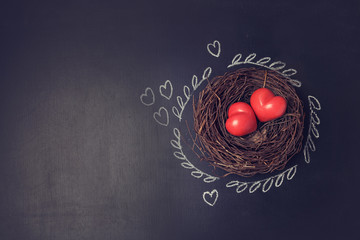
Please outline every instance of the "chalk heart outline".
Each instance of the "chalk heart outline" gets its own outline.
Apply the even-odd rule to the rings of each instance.
[[[140,101],[146,106],[150,106],[154,104],[155,102],[155,96],[153,90],[149,87],[146,88],[144,93],[140,95]],[[150,102],[146,100],[148,98],[152,100]],[[150,96],[149,94],[150,92]]]
[[[160,95],[168,100],[170,100],[173,94],[173,87],[171,82],[169,81],[171,80],[166,80],[164,84],[162,85],[160,85],[159,89]],[[168,95],[165,93],[164,92],[165,90],[166,92],[169,86],[170,91]]]
[[[154,112],[153,117],[157,123],[164,126],[168,126],[169,122],[169,115],[167,109],[164,107],[160,107],[158,112]]]
[[[210,54],[215,57],[219,57],[221,52],[221,45],[219,41],[218,40],[214,40],[216,41],[212,41],[214,42],[212,43],[207,44],[207,49]]]
[[[211,192],[207,191],[203,193],[203,198],[204,202],[211,206],[214,206],[216,203],[218,198],[218,194],[219,195],[217,190],[215,189],[214,188]]]

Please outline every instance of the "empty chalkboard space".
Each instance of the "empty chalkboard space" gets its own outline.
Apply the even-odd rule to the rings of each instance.
[[[359,110],[360,5],[358,1],[284,1],[246,0],[174,1],[76,1],[7,1],[2,4],[0,14],[0,239],[58,240],[71,239],[137,240],[150,239],[356,239],[360,225],[359,190]],[[305,118],[301,151],[292,158],[282,170],[247,177],[231,174],[225,177],[225,172],[200,159],[193,150],[194,130],[193,103],[212,78],[238,69],[251,67],[274,71],[288,78],[302,102]]]

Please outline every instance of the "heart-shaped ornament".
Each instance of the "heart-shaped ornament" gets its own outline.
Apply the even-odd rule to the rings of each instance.
[[[286,99],[280,96],[275,96],[273,92],[270,90],[266,88],[260,88],[255,91],[252,95],[250,99],[250,102],[251,106],[255,113],[257,118],[260,120],[258,121],[264,122],[276,119],[282,116],[283,116],[286,111],[287,105]]]
[[[236,136],[243,136],[253,132],[257,129],[257,121],[253,110],[249,104],[242,102],[238,102],[231,105],[228,111],[228,118],[225,125],[228,132],[233,135]]]

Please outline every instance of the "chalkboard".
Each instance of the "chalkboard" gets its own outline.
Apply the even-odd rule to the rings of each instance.
[[[360,225],[358,157],[360,115],[358,110],[360,39],[360,1],[267,1],[263,0],[153,1],[76,1],[8,1],[2,4],[0,12],[0,191],[0,239],[125,239],[356,239]],[[268,69],[279,67],[278,71],[289,76],[304,104],[305,122],[303,149],[287,165],[284,170],[249,178],[236,176],[218,177],[208,163],[198,159],[186,143],[191,140],[192,122],[192,100],[207,83],[207,79],[244,66],[252,66]]]

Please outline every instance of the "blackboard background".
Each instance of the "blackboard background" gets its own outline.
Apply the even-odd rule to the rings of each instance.
[[[356,239],[360,225],[358,176],[359,116],[358,110],[360,34],[360,1],[182,1],[93,1],[11,1],[1,4],[0,30],[0,239],[240,239],[340,239]],[[266,193],[259,192],[238,194],[219,183],[207,184],[190,176],[174,157],[169,142],[172,136],[171,128],[158,125],[151,116],[161,106],[172,106],[168,101],[157,96],[155,106],[145,107],[138,98],[147,86],[155,90],[169,78],[174,84],[174,93],[180,94],[182,85],[190,83],[193,74],[200,74],[209,65],[221,73],[234,55],[240,52],[246,54],[255,52],[260,56],[271,56],[298,70],[297,78],[303,83],[300,93],[303,97],[314,94],[322,103],[320,133],[320,138],[316,140],[317,151],[311,154],[311,164],[301,164],[294,179]],[[219,59],[210,56],[205,45],[216,39],[222,43],[222,53]],[[220,191],[218,201],[212,208],[203,201],[202,193],[213,189]]]

